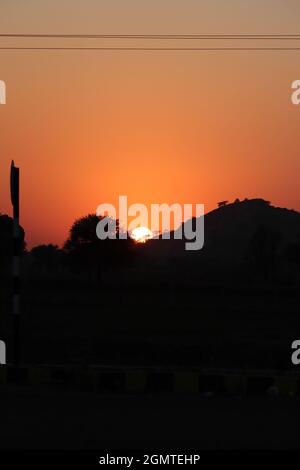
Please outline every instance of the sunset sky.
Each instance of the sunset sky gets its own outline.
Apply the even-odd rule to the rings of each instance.
[[[96,210],[102,202],[116,203],[118,195],[128,195],[129,203],[205,203],[206,212],[216,207],[218,201],[226,199],[261,197],[271,200],[274,205],[300,210],[299,176],[300,172],[300,107],[291,104],[291,83],[300,77],[300,51],[124,51],[0,50],[0,80],[5,80],[7,88],[7,104],[0,107],[0,212],[11,214],[9,194],[9,169],[12,158],[21,169],[21,219],[29,246],[41,243],[63,243],[74,219]],[[103,34],[300,34],[300,2],[296,0],[193,0],[106,0],[26,0],[0,0],[0,33]],[[142,46],[132,40],[0,39],[0,46],[125,46]],[[182,42],[172,43],[145,41],[144,46],[182,46]],[[218,41],[219,46],[240,44]],[[190,47],[204,44],[190,41]]]

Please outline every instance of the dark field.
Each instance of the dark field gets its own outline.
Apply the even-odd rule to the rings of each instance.
[[[108,283],[100,287],[78,279],[58,280],[40,278],[26,283],[23,294],[23,311],[21,329],[23,363],[119,364],[146,365],[203,365],[211,367],[240,368],[288,369],[294,367],[291,363],[291,342],[300,335],[300,296],[297,290],[264,287],[222,288],[207,286],[189,286],[160,283],[134,286],[129,284],[112,285]],[[11,325],[9,314],[4,324]],[[11,328],[6,328],[7,338],[11,333]]]
[[[1,411],[0,430],[0,449],[106,449],[105,453],[114,449],[171,449],[176,450],[193,449],[197,450],[208,449],[299,449],[299,437],[300,401],[254,397],[241,399],[225,398],[220,397],[209,399],[187,396],[111,396],[52,390],[41,390],[29,388],[0,388]]]

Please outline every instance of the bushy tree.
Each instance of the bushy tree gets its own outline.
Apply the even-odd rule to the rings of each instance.
[[[34,266],[40,268],[44,268],[50,270],[55,268],[63,263],[63,253],[57,245],[50,244],[46,245],[41,244],[31,249],[31,253],[33,260]]]
[[[105,270],[127,265],[132,260],[132,250],[133,242],[131,238],[123,239],[120,238],[121,231],[119,221],[115,221],[109,220],[107,226],[107,231],[113,230],[116,239],[112,239],[108,238],[104,240],[100,240],[96,234],[96,229],[98,222],[104,218],[95,214],[89,214],[74,221],[70,230],[68,238],[64,245],[64,249],[68,257],[70,264],[76,269],[82,271],[91,270],[97,272],[99,279]]]

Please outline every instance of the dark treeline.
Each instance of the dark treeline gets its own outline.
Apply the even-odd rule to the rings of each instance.
[[[62,248],[54,245],[41,245],[33,248],[29,254],[31,260],[30,264],[36,273],[39,269],[54,275],[63,269],[70,272],[88,276],[101,282],[105,281],[106,272],[113,273],[109,278],[111,283],[119,283],[118,271],[128,268],[137,271],[147,266],[147,273],[145,281],[158,284],[167,278],[178,284],[186,284],[187,280],[219,285],[230,281],[234,285],[251,281],[262,284],[273,283],[294,286],[300,285],[300,214],[294,211],[272,207],[268,201],[260,200],[246,200],[241,203],[238,199],[232,204],[228,204],[226,200],[217,210],[210,213],[205,217],[205,245],[201,251],[187,253],[184,249],[183,241],[171,240],[152,240],[144,244],[137,244],[129,237],[125,240],[118,239],[119,225],[117,220],[116,227],[116,240],[99,240],[96,235],[96,227],[99,220],[98,216],[90,214],[75,221],[70,229],[69,236]],[[142,279],[138,276],[137,280],[140,285]]]
[[[205,247],[198,252],[185,252],[183,240],[151,240],[144,244],[137,244],[131,239],[119,239],[119,223],[116,223],[116,240],[99,240],[96,235],[97,215],[90,214],[75,221],[63,246],[42,245],[26,250],[23,230],[22,359],[28,362],[80,363],[189,364],[217,367],[239,367],[290,368],[290,345],[300,327],[299,315],[300,299],[300,214],[295,211],[273,207],[268,201],[257,199],[222,203],[219,208],[205,216]],[[0,320],[4,338],[8,341],[11,334],[10,303],[11,218],[0,215],[1,239],[1,298],[6,312]]]

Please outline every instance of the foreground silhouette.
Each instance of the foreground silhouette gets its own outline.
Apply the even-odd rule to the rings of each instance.
[[[300,301],[300,214],[295,211],[273,207],[267,200],[255,199],[227,204],[205,215],[205,245],[203,250],[191,253],[184,250],[184,240],[151,240],[144,244],[137,244],[130,240],[97,240],[95,228],[99,218],[92,214],[75,221],[70,230],[69,238],[62,249],[52,245],[36,247],[24,256],[23,270],[24,276],[22,333],[24,362],[87,364],[91,363],[122,364],[190,364],[215,367],[291,368],[290,345],[300,327],[299,313]]]

